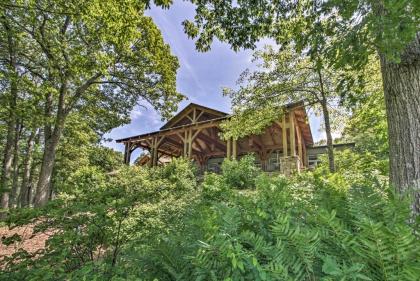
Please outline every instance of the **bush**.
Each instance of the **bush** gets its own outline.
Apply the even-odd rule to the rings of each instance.
[[[247,189],[255,187],[255,181],[260,171],[255,165],[255,158],[251,155],[247,155],[238,160],[232,160],[226,159],[222,164],[222,172],[223,178],[226,184],[232,188],[237,189]]]
[[[142,253],[142,273],[148,281],[157,278],[161,280],[417,280],[420,275],[420,244],[413,234],[417,231],[407,224],[409,213],[408,203],[395,196],[390,190],[379,181],[366,179],[362,182],[357,176],[354,181],[348,179],[345,189],[335,186],[336,179],[322,178],[318,175],[303,174],[289,180],[283,177],[259,176],[255,183],[256,191],[226,193],[229,197],[212,201],[204,201],[196,207],[196,211],[186,219],[184,228],[171,233],[154,246],[154,250]],[[223,180],[224,175],[217,177],[212,175],[204,182],[208,191],[210,183],[223,186],[211,190],[223,190],[225,184]]]
[[[126,168],[114,176],[108,176],[94,169],[82,170],[72,176],[62,195],[45,209],[20,211],[9,219],[16,224],[22,224],[35,220],[39,221],[38,231],[50,228],[58,230],[50,239],[44,252],[35,259],[22,251],[8,262],[0,276],[3,280],[235,280],[417,280],[420,275],[420,243],[415,235],[420,229],[407,223],[410,217],[409,203],[394,194],[380,177],[373,175],[341,173],[323,175],[318,171],[299,174],[292,178],[265,175],[251,166],[253,159],[247,157],[240,161],[227,161],[221,175],[207,173],[201,186],[197,186],[191,166],[186,161],[177,161],[170,165],[155,169]],[[20,262],[12,264],[20,256]]]
[[[70,176],[58,197],[42,209],[19,209],[9,217],[9,226],[15,226],[36,223],[35,232],[52,232],[52,236],[48,239],[46,248],[36,255],[21,251],[4,261],[2,265],[6,270],[0,274],[0,280],[73,280],[110,279],[119,274],[127,274],[120,271],[120,264],[127,258],[122,255],[130,245],[143,245],[178,226],[189,205],[194,202],[196,195],[196,182],[190,164],[184,161],[176,161],[164,167],[155,169],[147,169],[136,167],[126,167],[113,175],[108,175],[95,168],[82,168]]]

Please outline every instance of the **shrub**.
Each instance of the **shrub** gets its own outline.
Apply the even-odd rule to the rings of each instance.
[[[24,211],[10,218],[11,222],[19,224],[38,219],[38,231],[48,228],[59,230],[50,239],[42,255],[35,260],[28,254],[21,252],[11,259],[0,276],[2,280],[159,280],[380,280],[417,280],[420,275],[420,243],[415,235],[420,229],[407,223],[410,217],[409,203],[394,194],[383,180],[373,175],[341,173],[323,175],[317,171],[313,173],[303,173],[292,178],[265,175],[250,167],[251,157],[242,161],[228,161],[221,175],[207,174],[201,186],[197,186],[192,169],[187,162],[177,161],[170,165],[155,169],[128,168],[111,177],[93,169],[82,170],[72,176],[62,195],[45,209]],[[249,172],[241,174],[240,166]],[[20,263],[12,264],[19,257]]]
[[[171,280],[417,280],[420,275],[420,245],[413,233],[417,231],[408,224],[409,210],[408,203],[394,196],[387,186],[378,181],[366,179],[362,182],[358,177],[353,181],[349,180],[345,188],[334,186],[336,179],[322,178],[312,174],[298,176],[290,180],[280,177],[258,176],[255,192],[234,192],[222,201],[218,200],[196,206],[196,211],[185,222],[184,228],[170,234],[155,246],[158,251],[151,250],[143,255],[144,264],[138,265],[149,279]],[[222,180],[212,178],[204,184],[224,184]]]
[[[196,182],[189,163],[182,161],[177,161],[167,166],[155,169],[147,169],[136,167],[126,167],[113,175],[108,175],[95,168],[82,168],[70,176],[58,197],[42,209],[26,209],[18,210],[9,217],[9,225],[13,226],[36,223],[35,232],[51,231],[52,235],[48,240],[45,248],[37,256],[21,251],[4,261],[2,265],[6,270],[0,274],[0,280],[75,280],[108,279],[127,272],[121,272],[119,264],[124,261],[123,252],[133,244],[142,245],[177,227],[188,207],[195,199]],[[124,278],[130,278],[127,274]]]
[[[237,189],[247,189],[255,187],[255,182],[256,178],[261,171],[254,165],[255,159],[252,155],[247,155],[238,160],[232,160],[226,159],[222,164],[222,170],[223,178],[226,184],[232,188]]]

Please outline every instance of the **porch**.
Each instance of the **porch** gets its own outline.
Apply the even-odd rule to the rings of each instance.
[[[224,158],[238,159],[244,155],[251,153],[255,155],[257,164],[262,170],[271,172],[278,171],[284,174],[289,174],[293,171],[299,171],[308,167],[307,146],[312,144],[312,135],[307,120],[306,112],[302,104],[296,104],[285,107],[284,113],[281,119],[274,122],[258,135],[252,135],[239,139],[220,139],[220,123],[230,117],[226,114],[209,108],[192,104],[182,111],[158,131],[118,140],[116,142],[125,144],[124,163],[130,164],[132,152],[139,148],[148,151],[149,159],[143,163],[153,167],[160,164],[162,158],[183,157],[193,160],[202,171],[217,171]]]

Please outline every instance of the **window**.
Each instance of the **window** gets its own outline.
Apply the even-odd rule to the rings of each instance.
[[[310,169],[314,169],[320,161],[317,156],[316,154],[314,155],[308,155],[308,165]]]
[[[280,159],[281,155],[279,150],[277,150],[272,152],[268,160],[268,161],[267,165],[266,170],[270,172],[271,171],[279,171],[280,169]]]

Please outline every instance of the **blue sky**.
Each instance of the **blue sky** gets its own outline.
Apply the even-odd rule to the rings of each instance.
[[[195,50],[194,41],[186,37],[181,24],[184,19],[192,19],[194,15],[194,7],[191,3],[183,1],[175,1],[169,10],[164,10],[154,7],[146,13],[153,18],[162,33],[165,42],[169,44],[173,53],[178,57],[180,64],[177,76],[177,90],[189,98],[179,105],[179,110],[191,102],[200,104],[226,112],[230,112],[230,100],[222,95],[222,87],[235,87],[235,83],[242,71],[253,66],[251,61],[252,51],[248,50],[237,52],[232,51],[228,45],[220,42],[214,42],[210,51],[202,53]],[[104,144],[119,151],[123,151],[123,145],[114,143],[116,139],[158,130],[163,123],[158,113],[151,109],[145,104],[147,108],[137,107],[131,112],[131,123],[114,129],[106,137],[114,140]],[[311,115],[310,120],[313,136],[316,141],[324,136],[319,132],[319,119]]]

